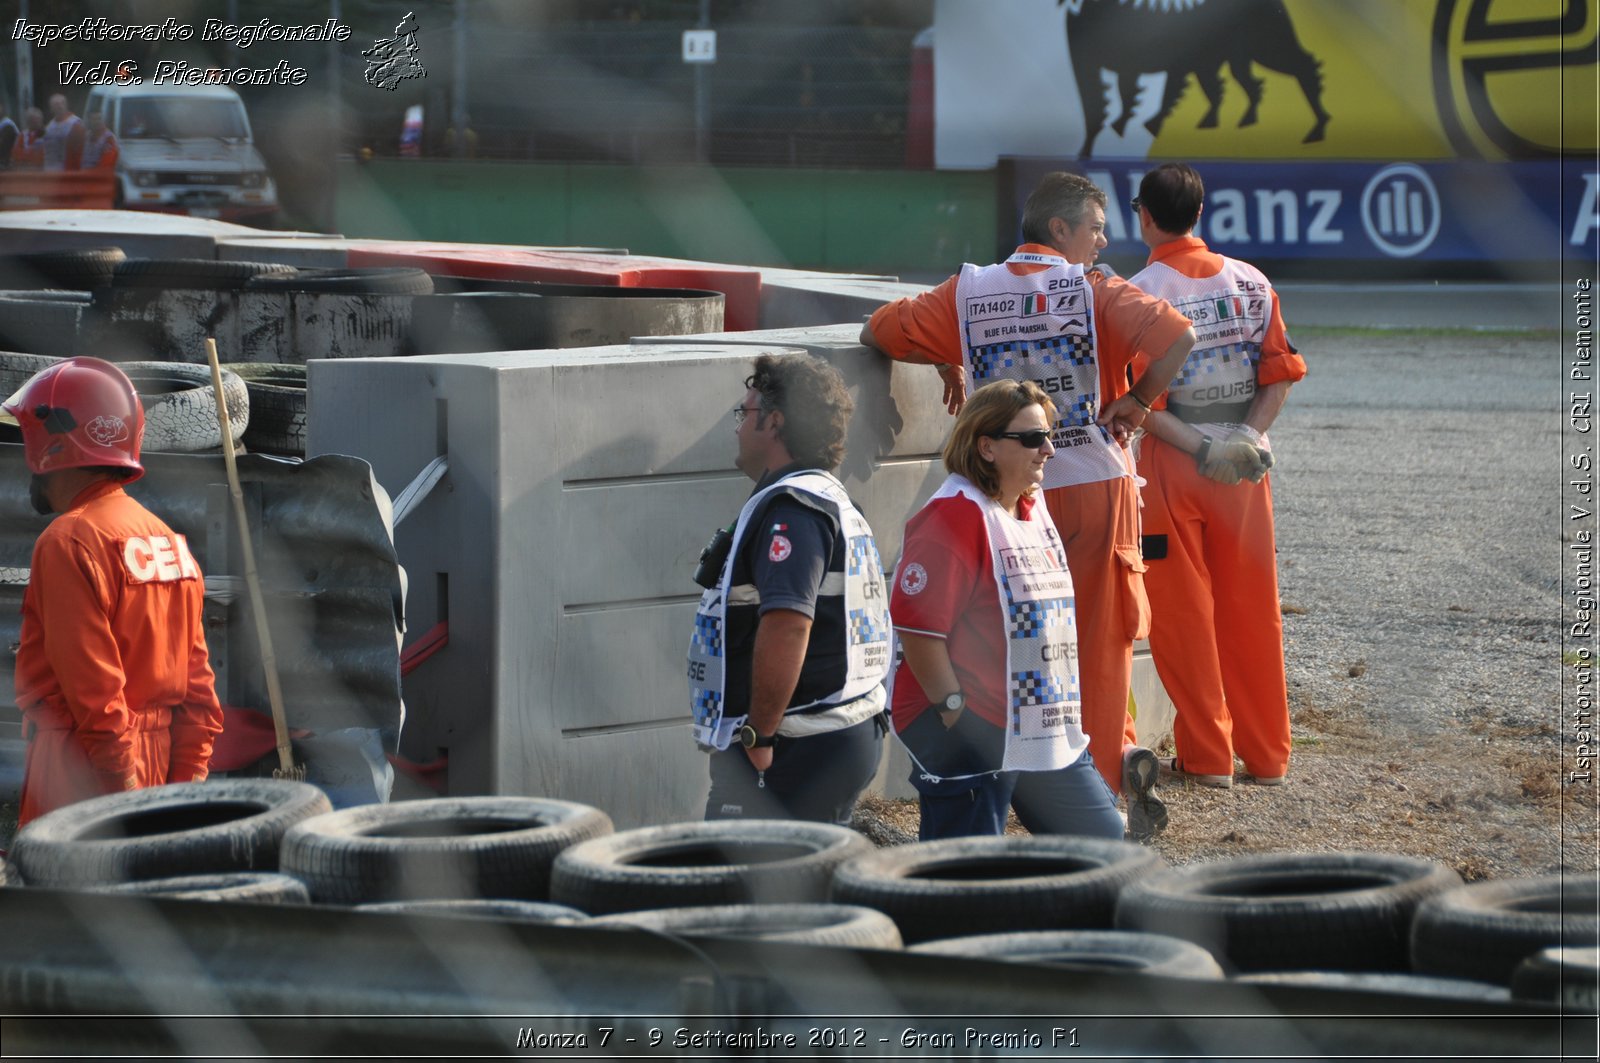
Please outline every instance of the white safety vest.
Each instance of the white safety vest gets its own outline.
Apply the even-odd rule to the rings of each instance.
[[[1250,264],[1226,257],[1221,272],[1205,279],[1190,277],[1161,262],[1152,263],[1129,281],[1148,293],[1165,299],[1192,321],[1197,343],[1167,389],[1167,410],[1186,422],[1219,439],[1243,422],[1256,393],[1258,365],[1265,336],[1271,320],[1272,294],[1269,281]],[[1271,449],[1264,436],[1261,446]]]
[[[1122,450],[1107,430],[1095,423],[1100,407],[1092,291],[1083,269],[1058,256],[1017,252],[1001,264],[983,267],[963,265],[956,291],[969,392],[996,379],[1032,380],[1047,392],[1059,408],[1051,436],[1057,452],[1045,463],[1044,489],[1091,483],[1132,475]],[[1052,267],[1020,277],[1005,267],[1019,263]]]
[[[993,572],[1006,631],[1007,718],[1001,771],[1049,771],[1072,765],[1089,746],[1082,724],[1074,591],[1061,540],[1042,499],[1035,504],[1029,521],[1020,521],[962,477],[951,474],[929,501],[961,496],[973,502],[983,513]]]
[[[738,706],[738,715],[729,715],[726,703],[727,606],[759,604],[759,593],[754,585],[731,586],[732,575],[752,520],[776,491],[785,490],[835,518],[847,546],[843,590],[845,614],[843,657],[848,661],[844,686],[817,701],[788,707],[781,733],[799,735],[847,726],[880,712],[884,704],[882,684],[890,669],[892,632],[882,565],[870,527],[834,475],[814,468],[788,474],[751,497],[742,507],[718,586],[702,593],[688,650],[690,698],[694,738],[703,747],[725,750],[747,718],[746,706]],[[828,718],[829,726],[788,728],[788,718],[847,703],[859,703],[859,710]],[[825,582],[821,594],[839,594]],[[839,578],[831,571],[824,580]]]

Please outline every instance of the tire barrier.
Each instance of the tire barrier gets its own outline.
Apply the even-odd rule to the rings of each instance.
[[[249,424],[242,438],[245,446],[252,452],[304,457],[305,450],[306,418],[306,369],[303,364],[271,363],[229,363],[222,367],[243,379],[248,394]]]
[[[331,811],[327,797],[313,785],[285,780],[228,780],[167,785],[101,796],[62,807],[31,821],[19,832],[10,855],[26,883],[35,886],[91,886],[204,873],[278,870],[281,841],[294,824]]]
[[[125,260],[115,265],[111,285],[116,288],[174,289],[229,291],[242,289],[252,279],[267,275],[290,276],[298,272],[295,267],[271,263],[198,259],[157,259],[138,258]]]
[[[839,868],[830,897],[837,903],[864,905],[884,911],[895,921],[908,944],[951,937],[952,931],[979,934],[1048,929],[1110,929],[1118,895],[1128,884],[1165,866],[1158,854],[1128,842],[1070,836],[961,837],[876,850]]]
[[[352,807],[298,825],[284,838],[282,869],[306,882],[315,902],[342,904],[393,900],[490,899],[547,900],[550,896],[550,869],[558,854],[572,846],[612,833],[612,821],[603,811],[579,803],[527,797],[465,797],[431,799]]]
[[[903,940],[891,919],[872,908],[821,903],[692,906],[629,912],[593,918],[585,925],[594,927],[629,926],[678,935],[746,939],[851,948],[900,949]]]
[[[907,950],[922,953],[992,959],[1044,965],[1082,971],[1111,971],[1186,978],[1221,979],[1225,975],[1211,953],[1188,941],[1163,935],[1111,930],[1070,930],[1066,931],[1037,931],[949,938],[921,943]]]
[[[724,298],[721,293],[680,289],[652,289],[528,283],[435,277],[435,295],[414,300],[407,354],[476,353],[489,351],[558,349],[628,343],[633,337],[712,334],[723,331]]]
[[[147,451],[188,453],[214,451],[222,446],[221,426],[209,367],[177,362],[130,361],[117,363],[134,385],[144,406],[146,423],[143,449]],[[235,446],[243,442],[251,417],[248,390],[244,381],[225,369],[222,375],[223,391]]]
[[[429,295],[435,290],[432,280],[424,270],[407,267],[372,267],[341,269],[303,269],[291,274],[261,274],[249,279],[244,286],[246,290],[356,294]]]
[[[458,899],[454,900],[422,900],[375,902],[356,905],[355,910],[387,913],[459,916],[554,925],[585,922],[590,919],[585,913],[567,906],[544,902],[497,899]]]
[[[1168,870],[1129,887],[1117,901],[1116,926],[1182,937],[1207,948],[1227,968],[1246,972],[1316,969],[1371,971],[1408,971],[1408,937],[1413,913],[1425,899],[1460,883],[1459,875],[1444,865],[1414,858],[1374,853],[1271,853],[1217,861]]]
[[[1417,911],[1411,934],[1412,965],[1417,971],[1509,985],[1518,964],[1547,946],[1595,947],[1600,924],[1596,916],[1600,887],[1595,880],[1552,875],[1487,881],[1459,887],[1430,898]]]
[[[38,372],[61,359],[55,356],[12,352],[0,352],[0,397],[8,397],[13,394],[29,379]]]
[[[13,887],[19,887],[23,885],[23,879],[11,862],[4,857],[0,857],[0,888]]]
[[[1323,989],[1338,989],[1414,997],[1507,1003],[1511,998],[1510,992],[1503,986],[1463,979],[1435,977],[1403,972],[1295,971],[1263,972],[1240,976],[1233,981],[1243,984],[1298,986]]]
[[[824,902],[835,870],[846,861],[870,850],[871,844],[854,830],[829,824],[767,820],[724,820],[645,827],[582,843],[558,856],[551,882],[551,899],[597,915],[662,908],[727,904]]]
[[[40,252],[17,255],[0,256],[0,287],[47,288],[92,289],[109,286],[116,266],[127,258],[120,247]]]
[[[1555,947],[1541,950],[1521,962],[1513,974],[1511,981],[1511,996],[1516,1000],[1553,1004],[1570,1013],[1587,1013],[1593,1016],[1600,1007],[1600,947]]]
[[[174,877],[118,884],[107,888],[107,892],[126,893],[201,901],[219,901],[266,904],[309,904],[309,894],[304,884],[292,876],[273,872],[236,872]]]

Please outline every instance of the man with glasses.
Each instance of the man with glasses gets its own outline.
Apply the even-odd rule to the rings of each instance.
[[[1166,826],[1166,809],[1152,792],[1159,771],[1155,756],[1139,744],[1129,708],[1133,641],[1148,634],[1149,614],[1141,577],[1144,567],[1139,550],[1139,497],[1126,444],[1186,357],[1196,338],[1188,320],[1165,302],[1120,279],[1087,270],[1105,244],[1105,194],[1083,176],[1059,172],[1045,176],[1024,205],[1022,231],[1025,242],[1003,263],[982,267],[970,265],[929,292],[885,305],[873,314],[860,339],[899,361],[936,365],[945,383],[944,402],[954,415],[970,389],[1000,378],[1033,379],[1052,397],[1060,411],[1044,482],[1046,505],[1061,535],[1075,588],[1082,691],[1082,717],[1094,762],[1109,786],[1128,797],[1130,833],[1143,840]],[[1129,375],[1137,357],[1144,373],[1130,386]]]
[[[886,729],[884,680],[890,666],[890,629],[883,571],[871,529],[833,473],[844,459],[846,429],[854,405],[836,368],[813,356],[762,356],[755,361],[743,398],[732,410],[738,448],[735,465],[757,485],[729,533],[717,534],[695,578],[705,587],[689,646],[688,671],[695,740],[711,757],[706,818],[789,818],[848,825],[857,800],[876,770]]]
[[[1144,479],[1147,582],[1154,613],[1150,639],[1154,663],[1176,706],[1176,754],[1167,769],[1206,786],[1231,787],[1236,751],[1254,783],[1273,786],[1284,782],[1291,751],[1270,484],[1266,478],[1271,449],[1265,434],[1284,404],[1291,384],[1305,376],[1306,364],[1289,341],[1271,284],[1254,266],[1213,253],[1194,232],[1203,210],[1204,187],[1199,174],[1186,164],[1166,163],[1144,175],[1135,204],[1143,240],[1151,249],[1148,265],[1132,279],[1146,290],[1163,295],[1194,320],[1199,342],[1166,392],[1154,396],[1137,465]]]

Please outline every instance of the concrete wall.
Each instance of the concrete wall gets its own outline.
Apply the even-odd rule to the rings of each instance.
[[[523,793],[589,802],[606,809],[621,827],[699,817],[707,786],[707,762],[691,743],[683,660],[698,591],[690,576],[709,533],[734,517],[753,485],[732,467],[735,445],[731,416],[751,361],[760,353],[807,350],[839,366],[857,403],[841,477],[873,526],[886,564],[898,556],[904,522],[944,478],[937,456],[949,427],[937,375],[923,367],[898,366],[856,344],[857,324],[692,338],[670,338],[579,350],[312,362],[308,453],[351,451],[370,456],[379,480],[396,491],[439,453],[451,464],[447,479],[396,532],[409,579],[408,628],[416,633],[448,618],[451,645],[407,678],[408,725],[402,748],[422,760],[449,749],[451,792]],[[880,788],[905,796],[906,763],[899,753],[880,776]]]

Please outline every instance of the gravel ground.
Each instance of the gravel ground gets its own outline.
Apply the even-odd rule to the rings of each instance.
[[[1596,871],[1596,796],[1592,785],[1562,786],[1575,744],[1562,728],[1562,616],[1561,608],[1563,351],[1555,332],[1298,330],[1293,335],[1311,366],[1271,434],[1278,459],[1273,478],[1294,751],[1288,784],[1278,789],[1242,784],[1224,792],[1178,782],[1162,787],[1172,823],[1155,845],[1174,864],[1265,850],[1374,850],[1422,856],[1446,862],[1469,880],[1557,871],[1592,874]],[[882,845],[915,839],[916,804],[875,800],[864,806],[857,825]]]

